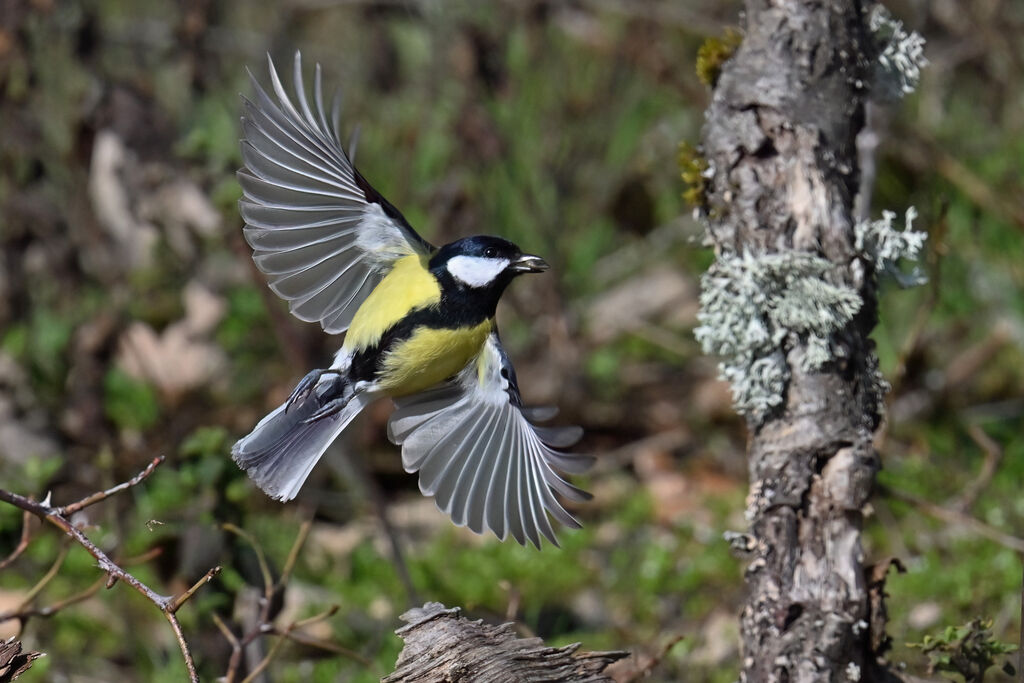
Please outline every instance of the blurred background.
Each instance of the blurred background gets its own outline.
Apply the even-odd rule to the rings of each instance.
[[[713,259],[685,203],[677,158],[680,142],[697,143],[709,92],[694,74],[697,48],[738,21],[739,3],[708,0],[471,2],[338,0],[133,2],[126,0],[3,0],[0,4],[0,488],[66,502],[129,478],[159,454],[168,461],[142,485],[90,509],[81,519],[96,542],[160,592],[182,591],[216,563],[225,570],[179,613],[204,680],[224,674],[230,650],[212,615],[242,631],[262,586],[253,546],[221,527],[232,522],[253,537],[277,573],[305,519],[314,523],[287,587],[274,604],[279,624],[340,606],[308,634],[343,653],[288,642],[270,665],[268,681],[371,681],[392,670],[402,642],[392,633],[406,608],[429,598],[494,621],[513,619],[550,643],[635,651],[623,681],[680,638],[651,673],[651,680],[733,681],[737,674],[737,618],[744,564],[731,555],[722,532],[744,529],[745,431],[715,366],[693,340],[700,274]],[[367,178],[435,244],[478,232],[503,235],[553,263],[549,275],[519,280],[506,296],[498,317],[527,402],[560,406],[560,421],[586,427],[582,450],[598,455],[597,467],[579,481],[596,499],[575,509],[585,526],[538,552],[457,529],[421,495],[384,435],[389,403],[368,411],[313,474],[296,503],[283,506],[262,495],[229,460],[229,445],[286,396],[307,369],[326,366],[341,341],[292,318],[255,272],[236,211],[240,93],[251,93],[246,66],[265,82],[268,51],[288,75],[294,50],[324,67],[326,88],[344,90],[343,129],[362,127],[356,162]],[[978,616],[992,619],[996,638],[1017,642],[1022,566],[1012,541],[1024,532],[1024,239],[1024,4],[1010,0],[900,0],[890,10],[928,39],[922,86],[903,103],[871,113],[879,143],[873,214],[916,206],[929,239],[923,288],[883,287],[877,342],[883,370],[894,387],[878,444],[885,466],[865,537],[868,561],[897,556],[908,569],[888,582],[893,658],[922,673],[927,660],[905,644]],[[153,606],[119,585],[24,626],[25,646],[47,652],[23,681],[179,681],[185,670],[171,632]],[[0,574],[0,613],[19,607],[62,549],[57,532],[41,529],[25,555]],[[33,604],[47,606],[87,590],[99,578],[93,558],[75,546]],[[20,511],[0,504],[0,557],[18,545]],[[0,639],[17,632],[17,622],[0,623]],[[404,563],[394,561],[392,538],[403,548]]]

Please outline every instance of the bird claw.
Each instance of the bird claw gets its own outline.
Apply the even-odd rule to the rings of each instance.
[[[313,390],[324,375],[329,374],[341,375],[340,371],[332,369],[315,369],[307,374],[297,385],[287,400],[285,408],[285,414],[292,408],[294,404],[306,398]]]
[[[311,424],[331,416],[343,410],[349,402],[348,398],[339,398],[330,401],[316,411],[302,422],[305,424]]]

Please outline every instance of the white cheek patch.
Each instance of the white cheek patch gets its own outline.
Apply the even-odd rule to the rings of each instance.
[[[483,287],[492,283],[502,271],[508,267],[510,262],[506,259],[489,258],[461,255],[450,258],[447,264],[448,271],[458,280],[471,287]]]

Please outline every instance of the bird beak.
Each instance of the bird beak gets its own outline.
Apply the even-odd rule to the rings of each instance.
[[[539,256],[524,254],[510,264],[510,269],[515,272],[520,273],[535,273],[545,271],[549,269],[549,265]]]

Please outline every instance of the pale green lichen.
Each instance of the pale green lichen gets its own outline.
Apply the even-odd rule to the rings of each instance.
[[[720,378],[730,383],[734,407],[738,413],[752,416],[760,420],[773,408],[781,404],[790,374],[785,358],[780,351],[767,356],[756,358],[740,356],[730,361],[723,361],[719,366]]]
[[[807,349],[801,362],[806,370],[818,369],[834,357],[829,340],[831,334],[845,326],[859,310],[862,300],[851,287],[830,283],[826,278],[833,266],[829,261],[806,252],[784,252],[772,254],[721,255],[703,276],[698,318],[701,324],[694,332],[705,353],[723,356],[719,368],[721,377],[730,382],[735,410],[760,422],[774,407],[782,404],[790,372],[783,350],[783,342],[792,334],[795,341],[805,341]]]
[[[892,276],[901,287],[917,286],[927,281],[926,276],[916,267],[907,273],[899,268],[899,260],[917,261],[927,238],[927,233],[913,230],[913,221],[918,217],[915,207],[910,207],[906,210],[903,230],[897,229],[892,225],[897,215],[891,211],[883,211],[881,219],[861,222],[855,226],[855,247],[862,257],[873,264],[877,273]]]
[[[876,95],[884,100],[895,101],[914,91],[920,82],[921,70],[929,63],[924,55],[925,39],[915,31],[907,32],[900,21],[894,19],[883,5],[876,4],[869,15],[869,28],[874,36],[878,52],[875,71],[873,78],[873,89]]]

